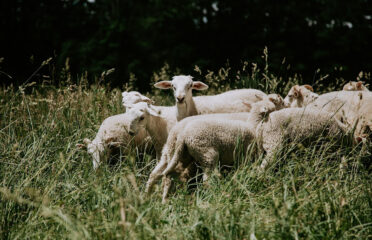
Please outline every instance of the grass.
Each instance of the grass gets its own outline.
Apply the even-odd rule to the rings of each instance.
[[[255,151],[255,147],[239,151],[235,167],[221,178],[213,175],[209,187],[197,182],[191,189],[179,184],[172,193],[168,204],[162,206],[159,185],[151,197],[146,198],[142,192],[148,175],[156,163],[151,152],[140,153],[133,149],[114,165],[102,164],[98,171],[93,171],[90,155],[74,146],[85,137],[93,138],[103,118],[122,112],[120,93],[118,89],[109,90],[103,84],[87,86],[82,80],[77,85],[65,84],[58,86],[25,84],[19,90],[12,87],[0,88],[0,239],[114,239],[118,238],[145,239],[366,239],[372,239],[372,187],[371,146],[357,146],[337,141],[316,141],[305,147],[301,144],[288,146],[277,154],[276,161],[264,174],[256,170],[263,156]],[[208,72],[206,80],[212,87],[210,92],[220,92],[230,88],[255,86],[268,92],[285,93],[290,85],[299,80],[293,77],[288,81],[269,73],[266,67],[260,73],[257,68],[233,73],[227,67],[218,73]],[[153,97],[162,104],[171,104],[171,99],[154,90]],[[154,75],[154,80],[168,78],[169,69],[163,69],[160,73]],[[235,79],[232,83],[226,79]],[[197,74],[204,75],[197,69]]]

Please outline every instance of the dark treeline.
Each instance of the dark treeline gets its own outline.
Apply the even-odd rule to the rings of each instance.
[[[0,78],[2,82],[20,84],[47,58],[53,57],[52,64],[56,69],[42,69],[40,75],[36,74],[33,81],[39,81],[42,74],[54,73],[53,79],[58,83],[61,69],[65,66],[66,58],[70,59],[71,72],[76,76],[87,70],[91,80],[103,71],[112,68],[117,68],[110,80],[112,85],[120,86],[129,79],[129,74],[134,73],[138,81],[138,87],[147,89],[153,72],[158,70],[167,62],[173,68],[179,68],[184,74],[193,74],[194,65],[213,70],[222,66],[228,61],[231,67],[238,66],[244,61],[252,62],[259,61],[265,46],[269,48],[270,67],[274,72],[279,71],[284,57],[291,66],[292,71],[301,73],[306,81],[312,81],[316,70],[320,68],[322,72],[331,74],[342,67],[342,76],[353,80],[360,71],[371,71],[372,67],[371,47],[372,33],[372,3],[367,0],[324,0],[302,1],[292,0],[280,1],[256,0],[236,1],[202,0],[177,1],[173,0],[101,0],[93,1],[71,0],[2,0],[0,4],[1,21],[0,26],[0,58],[4,58],[0,64]],[[9,74],[12,78],[7,77],[5,73]]]

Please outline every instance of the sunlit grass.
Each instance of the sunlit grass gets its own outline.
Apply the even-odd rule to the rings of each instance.
[[[171,194],[168,204],[161,205],[160,185],[156,187],[154,194],[147,199],[142,192],[148,175],[156,163],[151,151],[142,153],[133,148],[114,165],[103,163],[95,173],[92,168],[91,158],[85,151],[74,147],[86,137],[93,138],[100,124],[106,117],[123,112],[119,89],[109,90],[102,85],[68,84],[57,87],[28,84],[20,89],[4,88],[0,92],[0,239],[46,238],[51,239],[83,239],[87,238],[102,239],[124,238],[141,239],[344,239],[372,239],[372,199],[371,146],[353,146],[348,143],[329,141],[315,142],[309,146],[289,145],[278,154],[275,161],[264,174],[256,170],[263,156],[255,146],[238,151],[236,165],[221,178],[213,175],[208,187],[197,181],[191,188],[177,183],[176,188]],[[269,92],[277,91],[283,93],[297,80],[286,81],[266,72],[265,67],[262,72],[243,71],[234,77],[225,69],[218,73],[209,73],[207,82],[217,81],[217,85],[212,85],[211,92],[221,92],[228,88],[243,87],[256,87]],[[165,98],[155,89],[152,97],[156,99],[158,104],[171,104],[171,98]],[[159,79],[168,78],[167,73],[157,75]]]

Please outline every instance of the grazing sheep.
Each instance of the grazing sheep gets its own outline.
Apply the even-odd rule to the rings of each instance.
[[[350,82],[344,85],[343,90],[346,91],[369,91],[367,87],[364,85],[362,81],[354,82],[356,81],[350,81]]]
[[[313,92],[313,88],[309,85],[304,85],[300,86],[298,85],[294,85],[290,90],[284,100],[285,106],[288,107],[301,107],[305,106],[309,104],[317,99],[319,95]]]
[[[176,100],[176,113],[177,121],[179,121],[186,117],[203,114],[220,113],[247,112],[247,106],[242,102],[249,103],[255,103],[267,95],[261,91],[253,89],[244,89],[232,90],[221,94],[210,96],[206,96],[192,97],[192,90],[204,90],[208,88],[207,85],[199,81],[193,81],[191,76],[186,76],[182,75],[180,76],[174,76],[172,81],[163,81],[159,82],[154,85],[156,88],[165,89],[173,88],[175,100]]]
[[[354,119],[355,126],[354,137],[357,142],[363,141],[363,142],[372,137],[371,132],[372,134],[372,94],[364,94],[366,93],[362,94],[362,99],[358,113],[357,119],[355,121]]]
[[[327,111],[330,113],[335,114],[337,119],[349,126],[347,130],[352,130],[357,120],[359,115],[359,111],[360,107],[363,102],[363,96],[366,98],[371,92],[353,91],[336,91],[320,95],[315,101],[308,105],[308,107],[315,108],[322,111]]]
[[[133,143],[134,146],[141,147],[145,145],[150,144],[150,140],[147,133],[144,129],[139,130],[137,135],[133,137],[129,135],[126,129],[129,119],[127,114],[119,114],[107,118],[103,121],[94,139],[92,140],[85,138],[84,140],[84,144],[77,144],[77,147],[82,148],[87,148],[88,153],[92,155],[93,159],[93,168],[97,169],[103,159],[109,159],[111,151],[115,148],[122,147],[122,146],[126,147]],[[146,97],[135,91],[129,92],[123,92],[122,95],[123,99],[122,100],[123,105],[129,110],[133,104],[140,102],[152,102],[152,100]]]
[[[326,111],[308,107],[304,108],[289,108],[276,111],[271,113],[266,121],[259,123],[256,129],[256,136],[266,153],[266,156],[261,165],[261,169],[264,169],[271,160],[275,151],[286,141],[297,142],[311,137],[318,136],[324,133],[330,136],[339,136],[344,130],[344,125],[333,116],[335,115]],[[254,111],[254,105],[251,110]]]
[[[136,146],[140,147],[149,143],[149,139],[146,137],[148,136],[145,129],[140,129],[137,134],[137,135],[133,137],[129,135],[126,129],[127,124],[128,120],[128,115],[124,113],[112,116],[105,119],[101,125],[94,139],[90,140],[86,138],[84,140],[84,145],[78,143],[78,147],[86,147],[89,154],[91,154],[93,158],[93,168],[97,169],[103,159],[108,159],[113,148],[123,147],[127,147],[132,143]]]
[[[171,131],[163,150],[161,160],[150,175],[146,188],[146,192],[149,193],[153,185],[162,175],[167,176],[164,180],[163,201],[166,198],[171,182],[168,174],[173,173],[179,174],[181,169],[187,168],[194,161],[201,165],[204,172],[203,179],[206,180],[211,172],[217,164],[228,165],[232,165],[234,161],[234,150],[236,147],[237,139],[240,138],[242,144],[246,147],[254,138],[255,131],[254,124],[250,124],[253,118],[252,116],[259,115],[262,120],[263,115],[253,112],[251,113],[213,114],[189,117],[178,123]],[[270,99],[273,107],[271,110],[264,109],[265,113],[283,107],[283,102],[281,97],[271,95]],[[255,112],[263,111],[259,109]],[[277,105],[273,104],[274,101]]]

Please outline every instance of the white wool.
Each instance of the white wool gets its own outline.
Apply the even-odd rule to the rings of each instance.
[[[180,174],[179,169],[186,169],[194,162],[198,163],[204,169],[204,180],[207,180],[209,174],[217,164],[225,165],[229,165],[233,164],[234,152],[238,138],[240,137],[241,142],[245,147],[254,139],[256,122],[263,118],[262,113],[267,113],[273,111],[277,108],[284,106],[280,96],[271,95],[270,99],[279,104],[276,106],[273,102],[267,101],[266,105],[251,113],[212,114],[203,115],[190,117],[178,122],[169,134],[166,145],[164,147],[160,161],[150,175],[146,188],[146,192],[149,193],[153,184],[163,175],[167,175],[173,172]],[[168,176],[164,184],[163,195],[163,200],[165,200],[171,181]]]
[[[208,88],[207,85],[199,81],[193,81],[191,76],[186,76],[182,75],[180,76],[174,76],[172,81],[164,81],[156,83],[154,86],[158,88],[165,89],[173,88],[173,91],[176,102],[176,116],[178,121],[182,120],[183,118],[195,115],[217,113],[247,112],[247,108],[245,103],[253,103],[261,100],[266,97],[266,94],[259,90],[251,89],[243,89],[233,90],[213,96],[204,96],[192,97],[192,90],[204,90]]]
[[[126,127],[128,123],[129,119],[127,114],[119,114],[106,118],[101,125],[94,139],[91,141],[88,139],[84,139],[84,143],[85,143],[89,154],[91,154],[93,158],[93,168],[97,169],[103,159],[107,159],[110,155],[111,149],[113,147],[126,147],[133,143],[136,146],[141,146],[148,143],[147,134],[145,130],[141,129],[136,136],[133,137],[128,134]]]

